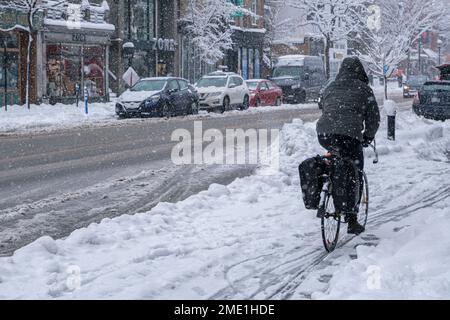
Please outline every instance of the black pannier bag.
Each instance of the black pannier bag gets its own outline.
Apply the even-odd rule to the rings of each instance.
[[[320,200],[320,196],[323,185],[323,181],[322,176],[324,172],[325,166],[323,159],[319,156],[317,156],[312,158],[308,158],[299,165],[299,172],[302,195],[305,207],[308,209],[318,209]]]

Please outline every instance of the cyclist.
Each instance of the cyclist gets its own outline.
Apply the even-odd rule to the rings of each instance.
[[[327,150],[338,152],[341,160],[336,162],[335,170],[332,177],[334,190],[333,195],[335,209],[343,215],[348,223],[348,234],[358,234],[364,232],[364,227],[358,223],[357,218],[359,203],[361,198],[363,185],[362,172],[364,165],[363,147],[367,147],[372,142],[379,127],[380,117],[378,105],[372,90],[369,86],[369,79],[360,60],[356,57],[347,57],[343,61],[335,80],[324,90],[322,104],[322,115],[317,124],[317,131],[319,143]]]

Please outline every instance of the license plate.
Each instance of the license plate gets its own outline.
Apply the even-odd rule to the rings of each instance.
[[[440,98],[434,97],[432,97],[431,102],[434,103],[440,103],[441,102]]]

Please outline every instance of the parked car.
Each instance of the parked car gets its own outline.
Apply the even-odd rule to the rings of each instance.
[[[253,79],[251,80],[246,80],[246,83],[249,89],[250,95],[250,100],[249,105],[253,107],[264,106],[278,106],[282,104],[282,90],[277,85],[270,81],[263,79]]]
[[[181,78],[169,77],[157,77],[155,78],[145,78],[140,80],[131,88],[127,90],[118,97],[115,110],[117,115],[122,118],[133,116],[158,116],[169,117],[173,115],[188,114],[194,114],[198,113],[198,95],[194,89],[187,80]]]
[[[316,56],[294,55],[288,55],[279,57],[272,72],[270,79],[278,85],[283,90],[283,100],[289,103],[303,103],[307,100],[318,100],[320,90],[326,82],[325,72],[322,58]]]
[[[426,76],[409,76],[409,77],[403,86],[403,97],[406,98],[415,96],[415,95],[421,87],[428,79]]]
[[[249,105],[250,93],[246,84],[242,77],[235,73],[231,72],[217,71],[202,77],[195,85],[195,87],[199,95],[199,109],[208,111],[217,110],[223,112],[232,109],[239,108],[242,110],[248,109]]]
[[[427,81],[419,90],[414,99],[413,104],[413,111],[418,115],[426,118],[443,121],[450,118],[450,81]]]

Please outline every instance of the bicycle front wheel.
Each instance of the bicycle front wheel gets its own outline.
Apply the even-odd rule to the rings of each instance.
[[[341,220],[341,216],[338,214],[336,212],[333,199],[331,193],[328,193],[322,205],[322,209],[324,213],[321,219],[321,226],[323,243],[325,248],[327,252],[332,252],[336,247],[338,242],[340,229]]]
[[[365,227],[368,219],[369,201],[369,189],[367,177],[365,173],[363,171],[363,189],[361,194],[361,198],[359,206],[358,215],[358,223],[363,226]]]

